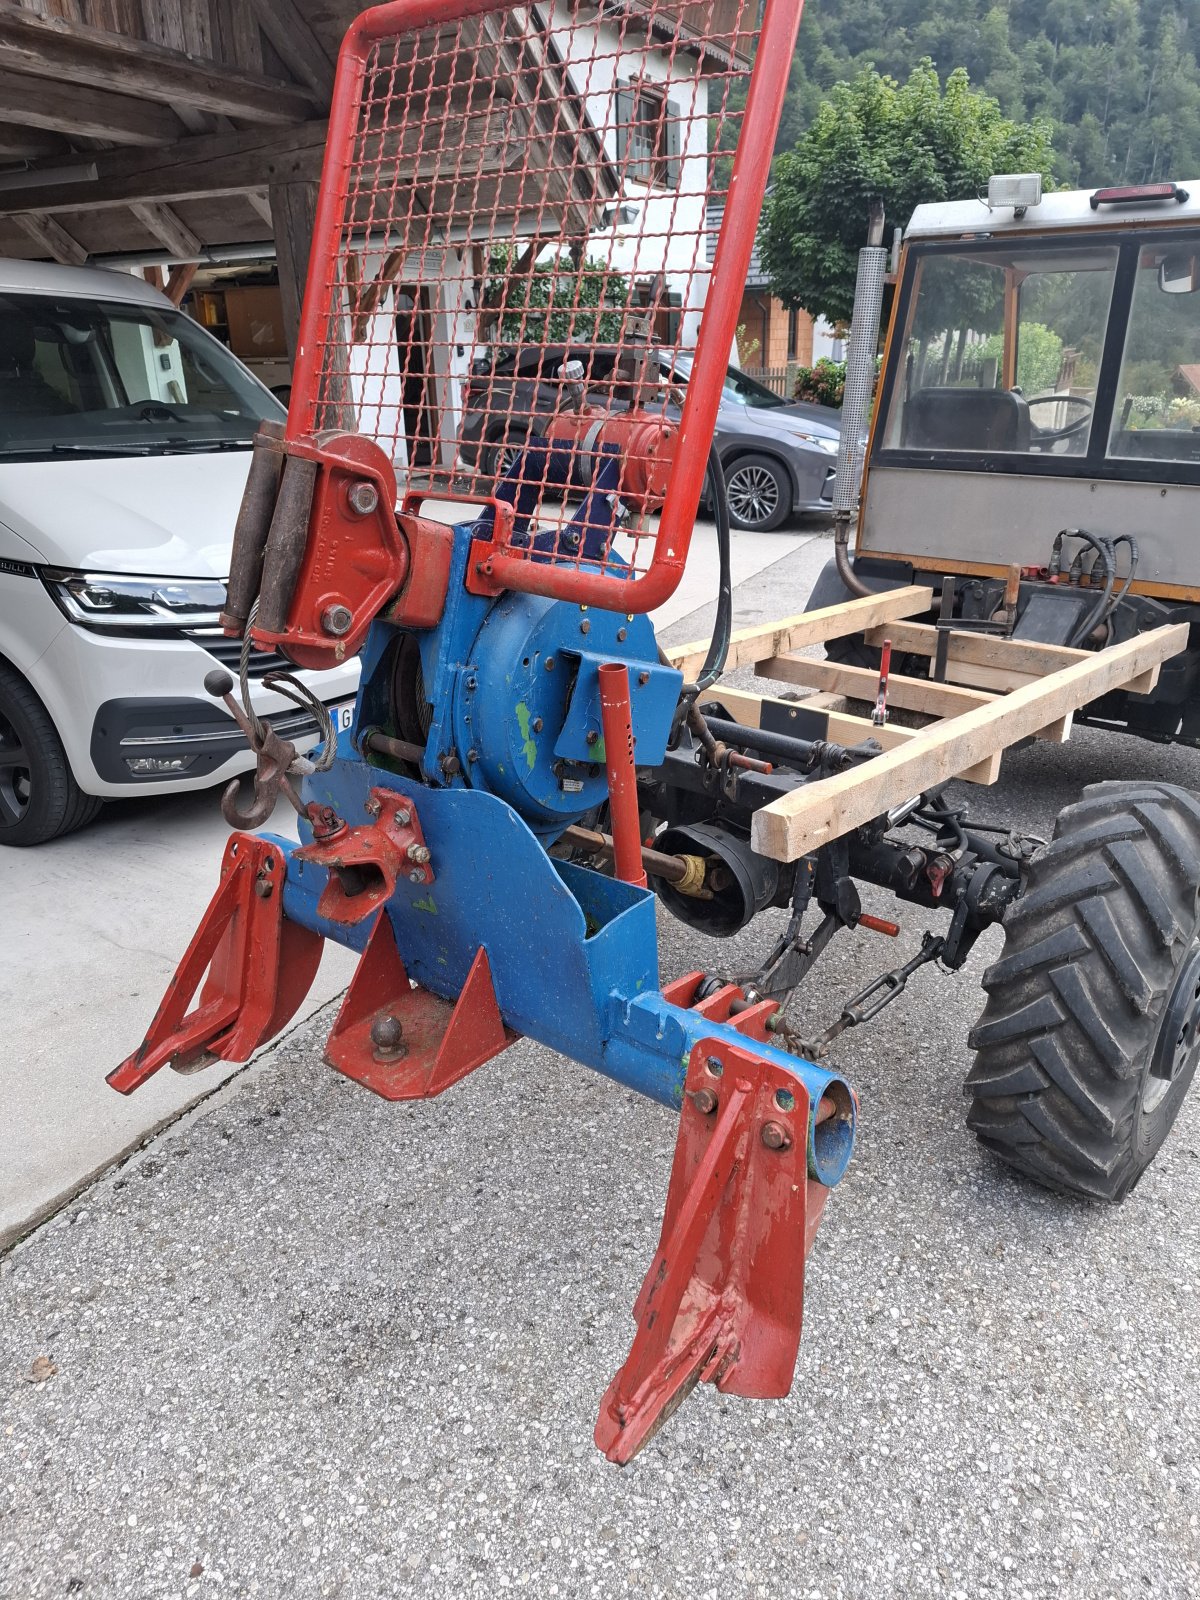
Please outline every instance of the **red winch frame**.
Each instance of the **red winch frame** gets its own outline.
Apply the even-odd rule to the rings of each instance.
[[[599,570],[593,565],[531,560],[529,551],[508,543],[512,523],[499,519],[491,542],[478,541],[472,552],[469,583],[485,592],[524,591],[627,612],[648,612],[669,599],[683,575],[754,241],[802,8],[801,0],[767,0],[757,36],[757,47],[735,156],[678,433],[664,454],[669,470],[662,513],[648,563],[642,571]],[[339,253],[345,251],[353,220],[347,212],[351,193],[362,199],[362,130],[371,126],[364,105],[372,50],[395,37],[513,10],[492,0],[397,0],[366,12],[352,25],[340,52],[329,123],[329,135],[313,237],[287,428],[287,450],[311,450],[330,362],[331,330],[338,319]],[[301,584],[293,611],[309,623],[320,611],[319,600]],[[652,1],[629,12],[644,15],[648,26],[667,27]],[[255,638],[289,648],[283,628]],[[721,0],[711,0],[705,12],[710,29]],[[394,559],[397,590],[403,580],[402,562]]]

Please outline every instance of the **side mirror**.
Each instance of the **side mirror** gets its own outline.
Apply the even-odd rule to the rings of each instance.
[[[1160,264],[1158,274],[1158,286],[1162,292],[1170,294],[1186,294],[1200,289],[1200,261],[1195,254],[1182,251],[1167,255]]]

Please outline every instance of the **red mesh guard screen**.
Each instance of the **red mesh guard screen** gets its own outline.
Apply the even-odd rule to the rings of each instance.
[[[734,334],[800,12],[797,0],[683,0],[621,0],[524,6],[406,0],[365,13],[349,32],[340,56],[288,424],[291,439],[349,426],[379,441],[409,492],[508,501],[516,519],[484,517],[471,575],[484,587],[525,589],[630,611],[651,609],[672,593],[683,570]]]

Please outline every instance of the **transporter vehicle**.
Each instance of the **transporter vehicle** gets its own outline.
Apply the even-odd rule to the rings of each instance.
[[[827,407],[786,401],[731,364],[723,381],[714,442],[724,470],[729,517],[734,528],[771,532],[796,513],[829,512],[839,434],[839,412]],[[527,345],[476,359],[467,386],[458,447],[465,463],[485,476],[503,475],[538,424],[538,419],[557,410],[562,392],[558,372],[568,360],[581,364],[588,403],[617,410],[627,406],[628,380],[623,374],[620,345]],[[665,413],[676,421],[692,368],[690,354],[651,345],[650,357],[663,385]],[[641,396],[644,407],[651,409],[650,396]],[[711,487],[706,483],[705,502],[711,499]]]
[[[200,788],[232,777],[256,761],[239,728],[203,691],[203,677],[219,662],[238,670],[241,647],[219,630],[232,537],[256,428],[285,415],[277,402],[228,350],[143,280],[126,273],[12,261],[0,263],[0,845],[34,845],[67,833],[95,817],[106,798]],[[258,705],[283,736],[310,742],[319,732],[314,710],[262,685]],[[359,676],[352,661],[305,683],[348,722]],[[251,654],[248,675],[259,684],[277,663],[271,656]]]
[[[1195,1069],[1200,966],[1200,801],[1170,784],[1096,785],[1064,812],[1048,848],[999,819],[977,823],[946,782],[992,783],[1005,748],[1031,737],[1065,740],[1075,713],[1112,693],[1147,694],[1188,642],[1189,626],[1156,615],[1132,636],[1100,642],[1100,612],[1078,645],[1018,637],[998,615],[973,631],[929,622],[931,586],[904,582],[750,630],[732,631],[728,521],[718,518],[722,590],[712,639],[663,652],[648,619],[683,574],[705,475],[722,476],[712,437],[799,20],[797,0],[621,8],[617,34],[582,0],[547,15],[498,0],[402,0],[363,14],[342,45],[287,429],[260,431],[241,509],[222,623],[228,634],[310,671],[361,653],[363,672],[352,725],[301,760],[219,669],[206,681],[260,752],[253,795],[225,791],[229,837],[217,891],[141,1044],[107,1079],[130,1094],[158,1070],[244,1060],[295,1015],[329,937],[362,957],[325,1046],[329,1065],[390,1102],[442,1094],[526,1033],[671,1109],[679,1124],[659,1243],[634,1308],[634,1343],[602,1400],[595,1441],[610,1460],[627,1463],[701,1380],[747,1398],[786,1395],[798,1360],[805,1254],[855,1145],[857,1101],[835,1060],[840,1037],[895,1001],[922,964],[960,969],[982,931],[1003,923],[1009,940],[976,1035],[972,1123],[1005,1157],[1051,1186],[1116,1199],[1129,1191],[1164,1138]],[[470,341],[463,310],[488,254],[464,243],[523,234],[556,253],[593,235],[613,206],[637,195],[640,232],[621,246],[652,258],[663,237],[648,180],[676,152],[679,190],[664,205],[685,238],[680,303],[691,304],[707,204],[726,201],[680,423],[661,409],[659,376],[639,311],[615,304],[632,390],[623,411],[591,404],[576,367],[560,363],[557,399],[496,483],[401,486],[396,437],[375,412],[360,431],[349,392],[362,287],[379,261],[431,312],[405,367],[445,373]],[[840,1006],[806,981],[831,939],[900,929],[862,906],[862,883],[923,909],[939,929]],[[762,960],[661,978],[654,920],[657,905],[719,937],[765,916]],[[932,677],[878,670],[805,656],[809,645],[848,638],[873,649],[879,629],[903,651],[933,659]],[[749,75],[728,195],[716,194],[732,81]],[[819,688],[808,702],[732,688],[722,675],[748,663],[773,680]],[[851,337],[853,397],[875,358],[861,318]],[[299,843],[261,831],[281,797],[298,814]],[[946,663],[987,673],[987,688],[949,681]],[[1009,572],[1001,586],[1014,623],[1025,579]],[[632,128],[625,82],[648,84]],[[450,386],[432,395],[451,436]],[[843,427],[840,451],[853,459],[859,432]]]

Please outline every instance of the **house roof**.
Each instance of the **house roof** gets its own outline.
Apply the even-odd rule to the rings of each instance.
[[[723,220],[725,207],[722,203],[706,207],[706,258],[710,268],[714,261],[719,231]],[[770,278],[762,266],[758,239],[756,235],[745,286],[749,290],[760,290],[770,287]]]

